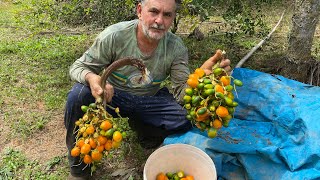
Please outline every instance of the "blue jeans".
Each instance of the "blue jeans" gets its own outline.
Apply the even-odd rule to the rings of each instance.
[[[137,131],[138,135],[143,136],[160,137],[164,138],[171,134],[182,133],[190,130],[192,126],[189,120],[186,119],[186,110],[180,105],[176,101],[166,88],[162,88],[155,96],[136,96],[120,90],[115,89],[114,95],[110,104],[113,107],[119,107],[121,116],[124,117],[128,117],[130,126],[133,130]],[[93,102],[95,102],[95,98],[92,95],[89,87],[80,83],[76,83],[68,94],[64,119],[66,130],[67,128],[66,142],[69,152],[68,156],[71,173],[75,176],[81,176],[90,172],[90,168],[86,168],[82,170],[85,166],[84,162],[79,165],[79,157],[75,158],[70,155],[70,150],[74,147],[75,141],[75,136],[73,133],[75,126],[75,122],[84,115],[81,109],[81,105],[88,105]],[[116,114],[111,110],[108,110],[115,118]]]

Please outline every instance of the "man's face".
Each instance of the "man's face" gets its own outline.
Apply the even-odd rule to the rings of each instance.
[[[176,7],[175,0],[146,0],[143,5],[139,4],[137,10],[139,19],[142,26],[143,33],[149,38],[152,39],[158,40],[162,38],[168,30],[172,24],[173,21],[175,17],[175,13]]]

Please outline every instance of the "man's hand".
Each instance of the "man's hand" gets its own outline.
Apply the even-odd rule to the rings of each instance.
[[[223,58],[223,54],[221,50],[219,50],[221,49],[217,50],[215,54],[203,63],[203,65],[199,68],[201,68],[205,71],[206,75],[208,75],[212,73],[212,68],[220,59],[221,61],[219,65],[220,67],[225,69],[229,74],[231,70],[230,63],[231,63],[229,59],[225,59]]]
[[[100,76],[93,73],[87,73],[85,77],[86,80],[90,86],[91,92],[94,98],[95,96],[96,100],[99,96],[100,98],[103,93],[103,90],[101,86],[101,78]],[[105,92],[104,96],[106,97],[106,101],[110,103],[114,94],[114,89],[112,85],[108,83],[106,83],[105,88]]]

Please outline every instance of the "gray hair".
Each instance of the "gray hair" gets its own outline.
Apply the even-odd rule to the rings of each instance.
[[[176,9],[180,9],[179,8],[181,4],[181,0],[175,0],[176,5]],[[138,0],[139,4],[140,2],[142,6],[144,5],[147,0]]]

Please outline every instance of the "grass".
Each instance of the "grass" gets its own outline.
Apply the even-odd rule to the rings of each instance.
[[[65,168],[61,168],[61,164],[66,164],[65,157],[56,157],[50,161],[44,166],[40,164],[35,161],[31,161],[25,157],[23,153],[19,151],[12,149],[6,149],[2,157],[2,163],[0,166],[0,175],[1,179],[15,179],[18,177],[22,179],[49,179],[51,180],[64,179],[60,176],[67,173]],[[56,172],[52,174],[48,173],[53,170]]]
[[[40,22],[34,19],[23,18],[18,21],[14,18],[18,14],[22,15],[30,8],[27,1],[0,1],[0,8],[0,101],[0,145],[6,148],[1,149],[0,168],[0,179],[14,179],[18,178],[27,179],[65,179],[68,173],[68,166],[65,151],[48,159],[40,154],[36,155],[31,153],[31,149],[36,149],[40,152],[54,151],[46,147],[46,143],[50,143],[52,139],[59,139],[59,144],[53,146],[57,149],[65,149],[65,137],[48,137],[48,142],[39,142],[41,145],[23,143],[38,136],[49,136],[53,128],[62,134],[65,130],[63,126],[63,115],[66,96],[72,84],[68,74],[68,68],[90,45],[97,32],[68,34],[54,24],[50,26],[47,22],[37,27],[33,22]],[[221,34],[215,34],[200,41],[190,38],[182,37],[189,50],[190,68],[192,70],[198,67],[213,54],[215,49],[222,49],[226,50],[233,66],[256,44],[262,39],[258,37],[248,36],[229,38]],[[131,179],[142,179],[141,165],[146,159],[150,151],[144,151],[137,143],[137,138],[133,132],[129,136],[128,143],[125,143],[119,152],[109,153],[109,159],[101,164],[95,176],[105,179],[116,179],[110,172],[117,170],[135,168],[130,175]],[[249,68],[261,70],[267,69],[268,65],[260,66],[267,59],[283,55],[286,49],[286,35],[290,21],[290,12],[286,17],[276,34],[253,55],[245,66]],[[316,35],[312,52],[315,57],[320,58],[320,40]],[[266,19],[270,29],[278,21],[271,13]],[[15,141],[27,147],[23,149],[16,149]]]

